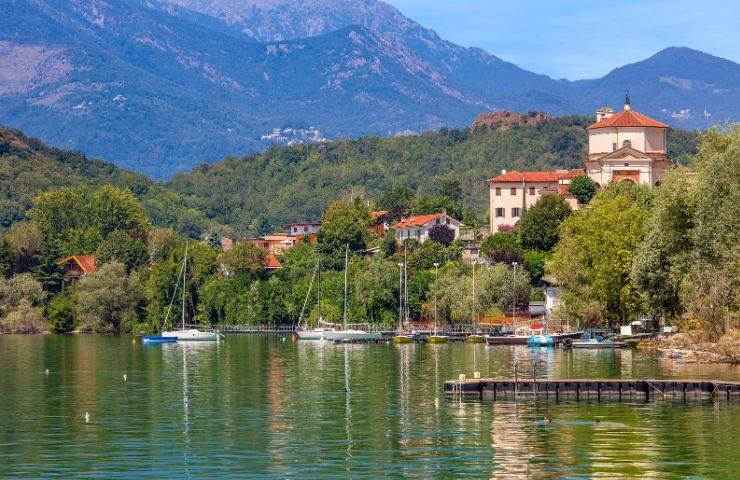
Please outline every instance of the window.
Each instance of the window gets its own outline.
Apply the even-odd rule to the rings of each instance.
[[[505,217],[505,209],[503,208],[496,208],[495,211],[495,217],[497,218],[501,218]]]
[[[535,194],[535,187],[529,187],[529,195],[534,196]]]
[[[512,196],[516,196],[517,194],[517,189],[515,188],[511,188],[511,194]]]
[[[495,195],[497,196],[501,196],[501,189],[500,187],[496,187],[495,190]]]
[[[521,211],[521,209],[519,208],[513,208],[511,209],[512,217],[517,218],[515,217],[520,217]]]

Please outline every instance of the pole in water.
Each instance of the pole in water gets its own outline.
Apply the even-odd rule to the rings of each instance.
[[[89,424],[91,418],[89,412],[85,412],[84,415],[84,420],[86,424]]]

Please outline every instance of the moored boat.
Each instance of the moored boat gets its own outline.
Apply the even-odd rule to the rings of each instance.
[[[549,335],[532,335],[527,338],[527,345],[531,347],[547,347],[555,345],[555,340],[553,336]]]
[[[154,335],[148,335],[142,337],[142,342],[146,344],[155,344],[168,343],[172,343],[177,341],[177,337],[172,336]]]

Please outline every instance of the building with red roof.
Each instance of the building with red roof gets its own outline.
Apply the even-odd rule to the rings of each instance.
[[[533,205],[544,194],[553,193],[561,195],[575,210],[579,206],[575,198],[570,195],[569,186],[571,179],[581,175],[587,175],[600,186],[616,181],[630,181],[641,184],[658,185],[671,164],[667,154],[666,139],[667,125],[633,110],[627,96],[623,110],[617,114],[610,107],[603,107],[596,112],[596,122],[588,127],[588,150],[583,169],[521,172],[517,171],[504,171],[489,180],[490,188],[490,224],[492,233],[498,232],[504,227],[512,227],[519,221],[525,210]]]
[[[91,274],[97,271],[96,257],[91,255],[76,255],[63,258],[58,261],[58,263],[64,272],[63,276],[65,283],[77,281],[82,277],[86,275]]]
[[[439,213],[420,215],[414,215],[403,218],[393,226],[396,232],[396,240],[401,241],[411,239],[416,240],[422,243],[429,239],[429,233],[435,226],[442,225],[446,226],[454,232],[455,240],[459,237],[461,222],[448,215],[445,211]]]

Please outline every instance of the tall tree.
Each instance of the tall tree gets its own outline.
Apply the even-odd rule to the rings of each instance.
[[[532,250],[549,251],[557,244],[559,237],[559,229],[561,224],[572,212],[571,208],[559,194],[546,194],[539,198],[533,206],[527,209],[519,223],[518,228],[522,246],[526,249]]]
[[[643,238],[647,218],[650,193],[646,188],[626,182],[611,185],[596,196],[589,207],[572,214],[562,225],[560,242],[555,249],[550,270],[563,289],[563,306],[569,316],[584,321],[612,324],[623,324],[634,319],[642,310],[641,296],[630,280],[630,275],[635,251]]]

